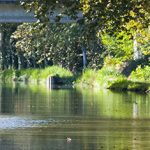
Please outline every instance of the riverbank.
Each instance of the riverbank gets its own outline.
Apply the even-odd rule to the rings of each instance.
[[[51,86],[51,82],[54,82],[54,84],[59,85],[66,87],[73,87],[71,86],[86,88],[93,88],[102,89],[102,88],[120,91],[126,91],[145,92],[149,92],[150,90],[150,69],[149,65],[144,68],[139,67],[134,71],[133,71],[129,77],[127,77],[122,74],[112,66],[108,67],[104,67],[98,71],[90,69],[86,69],[82,74],[80,77],[75,77],[75,75],[69,71],[63,68],[56,66],[51,66],[53,67],[48,67],[44,69],[32,69],[16,70],[10,69],[12,70],[7,70],[0,72],[0,77],[1,81],[6,82],[12,82],[12,81],[16,82],[37,83],[44,84],[48,84],[48,86]]]
[[[0,72],[0,78],[2,82],[6,82],[6,83],[14,81],[14,82],[18,82],[35,83],[46,84],[50,79],[51,77],[55,77],[55,82],[57,79],[57,83],[64,85],[68,85],[72,84],[75,79],[74,80],[74,75],[69,71],[68,70],[61,67],[56,66],[52,66],[44,69],[25,69],[17,70],[11,69],[5,70]]]
[[[122,74],[117,70],[113,67],[110,67],[106,66],[108,67],[103,67],[102,69],[97,71],[95,70],[88,69],[84,71],[81,77],[77,80],[76,85],[76,86],[83,87],[100,88],[98,89],[103,88],[120,91],[127,91],[144,92],[149,92],[150,90],[150,67],[146,66],[145,68],[141,68],[139,67],[134,71],[133,71],[129,77],[127,77]]]

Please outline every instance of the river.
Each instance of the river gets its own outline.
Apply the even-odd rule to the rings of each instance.
[[[146,94],[130,92],[115,92],[108,90],[77,89],[55,89],[51,90],[41,86],[18,84],[1,85],[0,88],[0,150],[101,150],[99,149],[108,150],[150,150],[150,94]]]

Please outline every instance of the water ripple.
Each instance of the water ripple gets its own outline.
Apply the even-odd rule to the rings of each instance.
[[[22,128],[35,127],[47,125],[50,121],[51,120],[36,120],[24,118],[18,117],[0,117],[0,129],[9,129]]]

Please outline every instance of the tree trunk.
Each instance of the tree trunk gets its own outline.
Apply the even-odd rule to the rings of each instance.
[[[82,50],[83,62],[83,69],[85,69],[87,64],[86,49],[84,45],[82,45]]]
[[[1,69],[3,70],[8,68],[7,55],[7,49],[6,51],[5,46],[6,42],[5,44],[6,33],[2,31],[1,34],[1,56],[2,54],[1,59],[2,57],[1,62]]]
[[[137,41],[137,34],[135,34],[133,40],[133,49],[134,53],[133,56],[134,60],[137,60],[142,58],[143,56],[142,57],[142,52],[141,52],[139,43]]]
[[[18,70],[21,70],[21,58],[19,54],[18,55]]]
[[[0,31],[0,69],[2,69],[2,31]]]

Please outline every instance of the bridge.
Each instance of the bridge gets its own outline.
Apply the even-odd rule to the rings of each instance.
[[[0,0],[0,23],[13,23],[17,22],[15,23],[28,22],[36,22],[37,20],[38,19],[34,18],[34,13],[30,12],[31,13],[27,13],[20,4],[20,0]],[[60,21],[62,23],[76,22],[78,20],[73,20],[69,17],[68,16],[64,16]],[[54,13],[54,15],[53,16],[49,16],[51,22],[54,22],[56,17],[58,13]],[[78,19],[82,18],[82,13],[79,13],[78,15]]]

